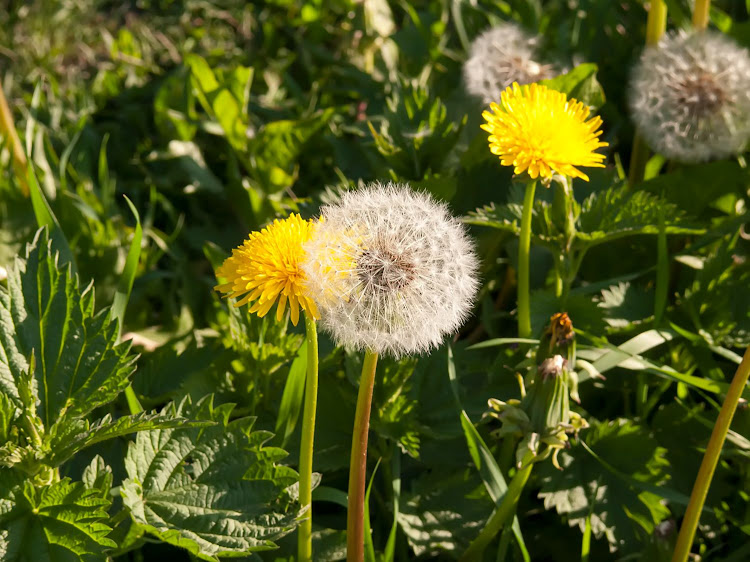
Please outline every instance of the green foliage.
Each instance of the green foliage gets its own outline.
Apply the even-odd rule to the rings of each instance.
[[[81,417],[112,400],[124,389],[133,370],[133,357],[128,355],[129,345],[116,343],[117,323],[110,321],[107,311],[94,312],[93,288],[89,286],[81,292],[68,264],[60,264],[45,230],[41,230],[27,250],[26,260],[18,260],[8,279],[8,289],[0,291],[0,314],[3,318],[2,337],[4,354],[12,359],[2,367],[3,391],[17,399],[19,408],[31,406],[21,398],[20,386],[29,385],[39,404],[37,410],[42,423],[51,428]],[[30,375],[34,376],[32,381],[24,380]]]
[[[12,485],[8,469],[0,469],[2,497],[0,506],[0,553],[5,561],[28,560],[51,561],[84,560],[92,556],[103,557],[105,550],[117,545],[107,537],[111,529],[108,525],[107,509],[111,501],[94,486],[88,489],[82,482],[72,482],[68,479],[38,487],[27,481]]]
[[[656,525],[670,514],[654,491],[666,481],[669,464],[665,457],[666,452],[645,429],[630,421],[621,419],[612,422],[595,424],[580,438],[586,443],[574,447],[570,453],[560,453],[560,463],[563,469],[559,471],[548,465],[543,465],[543,484],[540,493],[546,508],[553,508],[572,526],[578,526],[583,533],[587,518],[596,537],[605,536],[611,548],[628,551],[642,539],[653,533]]]
[[[311,218],[343,192],[368,181],[401,181],[434,194],[468,225],[482,266],[475,312],[447,346],[421,357],[379,361],[369,436],[369,558],[387,561],[457,559],[487,521],[513,477],[518,443],[498,434],[502,425],[488,414],[488,398],[510,403],[529,392],[550,335],[542,333],[552,314],[567,311],[576,333],[567,369],[579,388],[568,409],[592,424],[559,455],[562,472],[544,462],[536,466],[517,506],[515,523],[486,548],[485,560],[555,560],[561,558],[668,560],[717,413],[749,336],[748,151],[721,161],[684,165],[653,154],[641,184],[627,183],[634,131],[627,101],[629,73],[645,41],[645,2],[517,0],[498,2],[290,0],[270,2],[157,0],[117,3],[94,0],[32,0],[0,9],[0,60],[4,90],[25,149],[32,199],[22,196],[4,134],[0,134],[0,539],[2,560],[76,560],[240,557],[289,562],[296,557],[295,475],[306,367],[303,327],[256,316],[217,297],[214,270],[249,233],[293,211]],[[516,276],[524,184],[488,150],[488,134],[480,128],[484,105],[466,93],[461,70],[474,38],[497,22],[514,22],[538,37],[538,60],[568,70],[544,83],[586,104],[603,122],[606,168],[581,168],[591,180],[537,187],[532,219],[530,294],[534,339],[517,339]],[[314,559],[344,559],[349,452],[361,357],[336,346],[320,332],[320,380],[313,469],[321,480],[314,493]],[[745,560],[750,522],[750,415],[743,405],[737,411],[704,508],[693,554],[712,559]],[[750,48],[750,16],[745,2],[712,1],[710,26]],[[692,13],[688,1],[667,0],[669,30],[689,28]],[[129,385],[146,411],[135,414],[123,392]]]
[[[275,546],[273,541],[293,528],[296,512],[290,497],[283,491],[297,480],[297,473],[276,463],[287,455],[283,450],[263,445],[272,435],[262,431],[252,432],[253,418],[242,418],[229,421],[231,406],[214,407],[208,398],[195,405],[191,418],[216,422],[211,428],[161,429],[141,432],[129,449],[124,463],[129,477],[122,484],[121,495],[134,520],[148,532],[166,542],[186,549],[202,559],[216,560],[219,555],[240,555],[247,552],[270,549]],[[189,405],[184,403],[178,406],[170,406],[162,415],[180,416]]]

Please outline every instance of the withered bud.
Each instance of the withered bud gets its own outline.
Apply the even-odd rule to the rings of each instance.
[[[574,329],[570,318],[566,312],[561,312],[553,315],[550,319],[550,323],[544,334],[550,337],[550,349],[554,349],[557,345],[559,347],[566,346],[571,343],[575,336]]]
[[[546,359],[539,365],[538,372],[544,379],[561,376],[567,366],[567,360],[560,355],[554,355],[554,356]]]

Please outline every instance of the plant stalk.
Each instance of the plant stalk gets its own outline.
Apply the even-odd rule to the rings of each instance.
[[[684,562],[688,560],[695,533],[715,469],[719,460],[721,451],[740,398],[750,375],[750,345],[746,350],[743,358],[734,376],[718,416],[706,449],[691,495],[682,523],[671,562]]]
[[[529,260],[531,233],[531,225],[536,181],[531,181],[526,184],[519,241],[518,260],[518,284],[517,288],[518,314],[518,333],[520,338],[529,338],[532,334],[530,314],[530,267]]]
[[[318,385],[318,345],[316,321],[311,315],[305,314],[307,353],[307,369],[300,449],[299,474],[299,495],[301,508],[307,508],[307,513],[298,528],[298,554],[297,561],[302,562],[312,562],[312,476],[314,439]]]
[[[368,434],[371,408],[378,354],[369,350],[365,355],[359,389],[354,424],[350,464],[348,495],[347,530],[347,562],[364,562],[364,508],[365,496]]]
[[[0,87],[0,135],[4,136],[7,140],[11,154],[16,177],[21,186],[24,197],[28,197],[30,192],[26,175],[27,173],[27,160],[14,124],[13,117],[5,96],[1,84]]]
[[[518,470],[509,485],[503,500],[479,534],[470,545],[458,562],[475,562],[482,559],[483,552],[507,521],[511,519],[516,510],[517,504],[524,487],[529,478],[534,462],[528,462]]]
[[[703,31],[708,27],[710,10],[710,0],[696,0],[692,18],[692,21],[695,31]]]
[[[651,46],[656,45],[666,30],[667,12],[667,7],[664,0],[652,0],[648,14],[646,30],[646,45]],[[643,181],[645,169],[649,156],[649,151],[648,147],[638,131],[634,135],[628,179],[631,187]]]

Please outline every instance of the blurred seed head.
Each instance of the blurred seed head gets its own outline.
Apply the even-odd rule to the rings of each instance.
[[[750,137],[750,57],[748,51],[720,33],[704,31],[690,34],[682,32],[664,36],[658,45],[646,49],[633,71],[630,86],[630,107],[633,120],[650,146],[668,158],[684,162],[699,162],[726,157],[741,151]]]
[[[532,36],[515,24],[506,22],[482,32],[472,43],[468,59],[464,65],[464,78],[467,90],[471,94],[481,99],[486,104],[500,99],[500,94],[515,81],[522,85],[554,77],[558,72],[554,65],[540,62],[538,56],[539,37]]]
[[[455,332],[469,315],[478,284],[476,277],[478,262],[471,243],[462,224],[448,214],[447,207],[427,194],[414,191],[406,185],[376,183],[344,194],[339,203],[322,207],[322,223],[305,247],[307,257],[303,265],[311,295],[320,309],[323,327],[329,331],[337,342],[347,347],[400,357],[407,354],[423,352],[439,345],[445,335]]]

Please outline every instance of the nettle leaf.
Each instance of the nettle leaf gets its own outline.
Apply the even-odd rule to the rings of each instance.
[[[94,556],[102,560],[107,549],[116,547],[116,543],[107,537],[111,530],[107,523],[109,519],[107,510],[111,502],[108,495],[103,495],[99,489],[89,489],[81,482],[73,482],[66,478],[61,481],[36,488],[31,481],[18,482],[7,489],[0,483],[0,494],[3,498],[0,502],[0,558],[5,561],[32,561],[36,562],[88,560]],[[16,471],[0,469],[0,481],[4,484],[14,477],[9,474]]]
[[[428,555],[439,555],[446,552],[461,553],[475,537],[482,528],[491,514],[493,503],[487,494],[476,470],[463,470],[463,467],[440,467],[434,464],[435,470],[427,471],[413,481],[411,491],[403,495],[397,520],[416,556]]]
[[[294,528],[297,513],[296,506],[286,489],[297,481],[298,475],[290,468],[277,464],[287,453],[281,449],[263,446],[273,435],[262,431],[251,432],[255,418],[245,418],[229,421],[232,405],[225,405],[214,408],[209,397],[192,407],[187,400],[179,406],[170,405],[162,412],[166,416],[188,415],[195,420],[216,422],[213,427],[164,429],[140,432],[129,448],[125,461],[128,478],[122,483],[121,492],[124,503],[130,510],[133,520],[151,534],[168,543],[185,548],[201,559],[216,560],[218,556],[238,556],[251,552],[276,548],[274,541]]]
[[[462,220],[467,224],[489,227],[507,232],[516,236],[520,235],[520,227],[523,209],[522,204],[514,201],[504,205],[497,206],[493,203],[471,212]],[[536,198],[532,212],[532,243],[536,245],[543,245],[554,249],[562,240],[562,233],[555,229],[552,214],[552,208],[549,202]]]
[[[157,429],[165,429],[179,427],[204,427],[214,425],[210,420],[198,421],[187,420],[185,418],[142,412],[136,415],[124,416],[114,420],[108,415],[92,424],[85,420],[78,420],[68,423],[57,431],[51,432],[46,436],[45,449],[50,451],[46,461],[49,466],[58,466],[69,459],[77,452],[87,447],[106,440],[142,431]]]
[[[409,382],[417,363],[417,359],[409,358],[398,361],[385,360],[381,361],[380,376],[375,391],[372,427],[378,434],[392,439],[399,443],[402,449],[412,457],[417,458],[419,454],[420,437],[417,417],[418,409],[418,402],[411,394],[411,386]]]
[[[616,421],[596,423],[583,435],[583,439],[598,458],[593,455],[580,444],[560,454],[561,472],[548,463],[541,464],[538,473],[544,483],[539,495],[547,509],[553,508],[573,526],[578,526],[583,533],[587,516],[591,513],[591,528],[597,537],[605,536],[612,550],[638,550],[638,539],[644,540],[652,534],[657,525],[671,513],[663,504],[663,498],[647,490],[666,481],[669,464],[665,457],[666,450],[659,446],[648,430],[628,420],[621,419]]]
[[[653,194],[643,191],[634,191],[623,185],[591,194],[582,204],[579,219],[579,229],[576,235],[580,240],[593,244],[599,244],[627,236],[641,234],[657,234],[660,215],[664,217],[666,234],[692,234],[704,232],[703,230],[690,225],[684,212],[675,205]]]
[[[705,261],[702,268],[697,273],[693,282],[685,292],[680,304],[690,317],[699,333],[714,344],[743,347],[750,344],[750,274],[750,261],[738,255],[726,244],[722,244],[714,254]]]
[[[0,287],[0,388],[22,407],[24,386],[28,386],[29,358],[34,357],[34,377],[30,388],[39,400],[38,413],[47,428],[63,420],[78,418],[111,401],[125,388],[134,369],[134,357],[128,354],[129,344],[117,345],[117,323],[110,320],[107,311],[94,312],[94,295],[91,286],[80,291],[77,278],[71,274],[70,267],[61,265],[46,230],[42,228],[28,247],[25,260],[19,258],[9,273],[7,290]]]
[[[628,282],[622,282],[602,290],[598,306],[604,310],[607,324],[613,328],[624,329],[643,322],[653,316],[654,304],[654,296],[653,291],[648,291],[640,285],[634,285]]]

